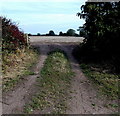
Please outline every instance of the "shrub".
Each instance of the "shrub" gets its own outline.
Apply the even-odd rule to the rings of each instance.
[[[7,50],[11,52],[12,51],[16,50],[18,48],[22,48],[26,46],[27,46],[27,40],[23,32],[18,28],[17,24],[12,22],[11,20],[4,17],[0,17],[2,21],[2,49],[3,51]]]

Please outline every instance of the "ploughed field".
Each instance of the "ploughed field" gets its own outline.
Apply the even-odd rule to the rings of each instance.
[[[63,36],[29,36],[30,40],[30,42],[53,42],[51,43],[55,42],[66,43],[70,43],[73,42],[71,43],[76,42],[74,43],[82,42],[84,38],[82,37],[75,37],[65,36],[67,37]]]

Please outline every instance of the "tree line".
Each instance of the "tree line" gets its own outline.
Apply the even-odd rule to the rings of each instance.
[[[29,33],[28,35],[31,36],[74,36],[79,37],[80,35],[76,33],[77,32],[73,29],[68,29],[66,33],[64,33],[61,31],[60,30],[59,34],[54,34],[56,33],[52,30],[48,31],[50,32],[46,34],[39,34],[41,33],[34,34],[34,35]]]

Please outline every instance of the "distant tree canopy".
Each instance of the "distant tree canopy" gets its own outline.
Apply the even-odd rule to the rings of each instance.
[[[40,36],[42,34],[38,33],[37,32],[37,36]]]
[[[49,33],[50,36],[54,36],[55,34],[53,30],[50,30]]]
[[[75,30],[73,29],[68,29],[66,33],[64,33],[61,31],[59,32],[59,36],[72,36],[79,37],[79,34],[75,33]]]
[[[65,33],[64,34],[61,30],[58,35],[54,33],[56,32],[52,31],[54,30],[50,30],[49,33],[43,34],[38,33],[34,34],[29,33],[28,36],[74,36],[78,37],[79,35],[75,33],[75,30],[73,29],[67,29],[69,30]]]
[[[63,31],[59,32],[59,36],[63,36],[63,32],[61,32]]]
[[[86,37],[85,42],[83,46],[84,46],[84,50],[89,51],[97,51],[103,55],[103,54],[108,56],[111,58],[112,58],[116,59],[120,66],[120,60],[117,59],[120,59],[120,2],[86,2],[86,4],[81,7],[81,12],[79,13],[78,14],[79,17],[85,19],[86,23],[83,25],[83,29],[86,34]],[[85,52],[87,53],[89,52]]]
[[[74,29],[70,29],[67,31],[67,35],[70,36],[75,36],[75,34],[76,34]]]
[[[28,36],[32,36],[32,34],[30,33],[28,33]]]

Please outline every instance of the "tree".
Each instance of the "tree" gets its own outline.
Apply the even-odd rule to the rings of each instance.
[[[84,48],[83,50],[87,49],[86,50],[86,52],[83,52],[87,54],[89,52],[90,54],[90,51],[93,52],[97,51],[97,55],[98,53],[100,57],[101,56],[107,57],[112,59],[113,58],[117,60],[117,64],[116,65],[120,66],[120,54],[119,56],[120,50],[120,19],[119,21],[120,13],[120,2],[86,2],[86,4],[81,6],[81,12],[79,13],[78,14],[79,17],[85,19],[86,23],[83,25],[84,29],[84,30],[86,34],[87,35],[85,40],[86,40],[83,46]],[[120,68],[119,69],[120,71]]]
[[[75,36],[75,30],[74,29],[70,29],[67,31],[67,35],[70,36]]]
[[[50,36],[54,36],[55,34],[53,30],[50,30],[49,33]]]
[[[40,33],[37,33],[37,36],[40,36]]]
[[[119,43],[119,39],[118,39],[120,34],[119,34],[120,32],[118,32],[120,29],[119,30],[120,24],[119,18],[120,12],[119,8],[120,6],[120,2],[113,2],[101,3],[103,2],[97,3],[93,3],[87,2],[86,4],[81,7],[81,13],[78,13],[78,16],[81,18],[85,19],[86,23],[84,25],[84,29],[87,35],[86,39],[89,46],[89,47],[93,47],[93,49],[95,48],[108,53],[108,52],[111,53],[110,49],[111,50],[112,50],[114,54],[113,47],[117,49],[118,46],[119,49],[119,47],[117,43]],[[117,47],[116,46],[117,44]]]
[[[32,36],[31,32],[30,34],[29,32],[28,36]]]
[[[59,34],[59,36],[63,36],[63,32],[61,31]]]

